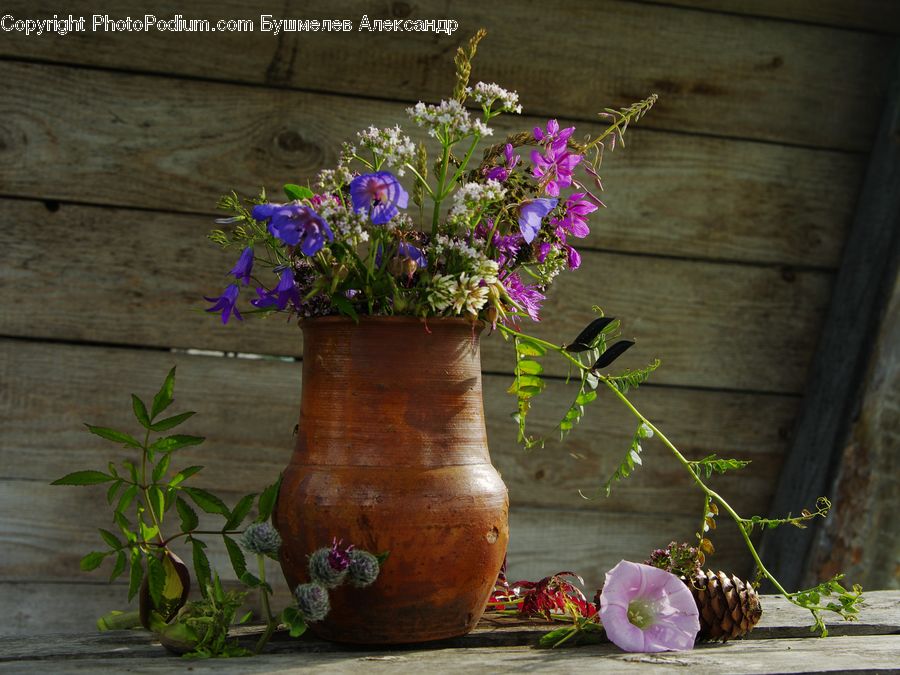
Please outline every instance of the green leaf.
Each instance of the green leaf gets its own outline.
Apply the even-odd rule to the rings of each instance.
[[[149,505],[151,510],[154,515],[157,522],[162,522],[165,510],[165,494],[159,487],[154,485],[148,488]]]
[[[128,460],[124,460],[123,464],[129,472],[129,477],[134,484],[139,482],[138,476],[138,472],[137,468],[134,463]]]
[[[211,571],[208,558],[204,550],[205,544],[199,540],[191,537],[193,564],[198,583],[202,595],[205,599],[208,594],[208,589],[211,579]]]
[[[161,561],[154,556],[150,555],[147,559],[148,588],[151,600],[154,607],[159,607],[162,601],[163,591],[166,584],[166,572]]]
[[[231,516],[223,527],[223,530],[233,530],[239,527],[246,517],[253,505],[256,493],[247,495],[241,499],[232,511]]]
[[[154,418],[164,410],[172,403],[176,368],[174,366],[168,373],[160,390],[155,396],[153,400],[150,416],[151,420]]]
[[[124,572],[127,563],[127,559],[124,551],[119,550],[116,555],[116,560],[113,569],[109,578],[109,582],[113,582],[117,578]]]
[[[159,462],[155,466],[152,473],[152,483],[159,483],[168,470],[170,462],[171,456],[170,454],[165,454]]]
[[[199,445],[205,441],[205,437],[194,436],[190,435],[173,435],[161,438],[154,442],[150,447],[150,451],[168,453],[188,446]]]
[[[283,188],[286,195],[289,200],[300,200],[312,198],[315,194],[307,187],[305,187],[294,184],[285,184]]]
[[[114,477],[100,471],[88,470],[74,472],[52,482],[51,485],[64,485],[79,486],[99,484],[115,480]]]
[[[517,337],[516,342],[516,350],[519,355],[524,356],[544,356],[547,351],[544,346],[525,337]]]
[[[179,425],[194,415],[196,412],[190,411],[164,419],[151,425],[148,427],[151,431],[158,432],[165,431]]]
[[[117,480],[108,487],[107,493],[107,501],[109,505],[112,505],[118,491],[121,487],[124,484],[122,480]]]
[[[358,314],[350,301],[342,295],[333,295],[331,299],[332,304],[343,314],[351,318],[358,323],[359,319]]]
[[[205,467],[202,466],[192,466],[178,472],[169,482],[169,487],[176,487],[190,477],[197,473]]]
[[[540,375],[544,370],[542,364],[537,361],[529,359],[520,359],[517,363],[516,369],[518,373],[524,375],[528,374],[533,375]]]
[[[272,593],[272,587],[266,582],[261,580],[249,572],[244,572],[238,579],[246,586],[253,588],[262,588],[266,590],[270,593]]]
[[[208,513],[219,514],[223,515],[227,518],[230,518],[230,511],[221,499],[206,491],[198,488],[188,487],[183,487],[182,491],[188,495],[201,509]]]
[[[182,532],[188,532],[197,528],[199,524],[199,520],[197,515],[193,508],[183,499],[180,497],[176,497],[176,509],[181,519],[181,528]]]
[[[134,394],[131,394],[132,398],[133,410],[135,417],[142,426],[147,429],[151,428],[149,416],[145,405],[141,399]]]
[[[279,621],[288,627],[290,636],[294,638],[299,637],[306,631],[307,627],[306,623],[301,613],[297,607],[289,606],[283,610]]]
[[[136,485],[131,485],[125,490],[124,490],[115,509],[116,512],[120,514],[124,512],[131,504],[136,494],[138,489]]]
[[[610,376],[606,377],[607,381],[614,385],[621,393],[625,394],[631,389],[635,389],[648,380],[650,376],[661,364],[658,358],[654,362],[642,369],[631,371],[615,376]]]
[[[743,460],[719,458],[714,454],[710,454],[702,459],[689,462],[692,471],[699,476],[705,474],[705,478],[710,478],[713,473],[725,474],[727,471],[738,470],[750,465],[751,461],[747,460]]]
[[[578,394],[576,399],[576,403],[580,405],[585,405],[595,400],[598,395],[596,391],[585,391]]]
[[[110,553],[106,552],[92,552],[84,556],[80,561],[80,569],[83,571],[91,571],[99,567],[104,559]]]
[[[140,442],[130,435],[126,433],[109,428],[95,426],[85,423],[85,425],[90,432],[107,440],[137,448],[141,447]]]
[[[266,488],[260,495],[258,503],[258,512],[257,522],[264,522],[269,520],[276,504],[280,488],[282,478],[280,475],[278,480],[274,483]]]
[[[383,566],[390,556],[390,551],[385,551],[380,553],[375,556],[379,564],[379,568]]]
[[[132,549],[131,561],[130,579],[128,595],[128,600],[131,601],[139,590],[142,582],[144,573],[141,554],[139,548],[136,547]]]
[[[117,550],[121,548],[122,544],[118,538],[112,533],[100,527],[99,530],[100,534],[105,543],[110,546],[111,549]]]
[[[233,569],[237,578],[240,579],[247,571],[245,556],[237,543],[227,535],[223,535],[223,540]]]

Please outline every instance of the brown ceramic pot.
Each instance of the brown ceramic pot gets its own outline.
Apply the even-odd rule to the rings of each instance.
[[[373,644],[422,642],[462,635],[470,631],[481,617],[505,555],[508,541],[508,492],[489,458],[484,420],[479,345],[480,328],[460,319],[431,319],[427,323],[408,317],[367,317],[355,322],[337,316],[303,321],[304,353],[300,420],[295,451],[284,475],[273,521],[283,537],[281,564],[290,588],[309,581],[306,556],[336,538],[374,553],[391,552],[375,584],[360,590],[346,584],[330,592],[332,610],[325,620],[309,626],[318,636],[336,641]]]

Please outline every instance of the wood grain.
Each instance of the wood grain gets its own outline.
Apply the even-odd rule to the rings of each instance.
[[[200,411],[185,427],[188,432],[208,438],[205,444],[180,451],[180,463],[207,467],[194,480],[212,490],[259,491],[272,481],[288,462],[293,445],[291,433],[299,412],[300,364],[93,347],[46,344],[7,340],[0,341],[0,415],[6,421],[0,439],[0,478],[44,482],[74,471],[128,458],[131,454],[86,432],[83,423],[135,430],[128,400],[132,392],[149,401],[168,369],[177,364],[177,409]],[[514,424],[509,418],[515,400],[505,392],[508,377],[484,376],[486,415],[491,455],[509,488],[512,505],[584,509],[601,514],[608,511],[659,512],[662,502],[671,513],[693,516],[697,513],[699,496],[683,471],[654,439],[645,442],[645,464],[628,482],[616,487],[610,498],[587,501],[577,495],[580,488],[592,495],[620,463],[634,430],[634,422],[616,401],[602,396],[589,410],[582,423],[563,444],[555,441],[554,427],[574,394],[561,381],[550,385],[544,405],[535,405],[533,432],[550,437],[547,448],[526,453],[516,444]],[[635,403],[660,425],[686,455],[697,459],[713,452],[753,460],[739,476],[717,478],[716,483],[747,514],[765,511],[799,401],[793,397],[696,391],[647,386],[634,394]],[[67,497],[67,488],[56,488],[57,499]]]
[[[665,4],[752,16],[778,18],[794,21],[823,24],[846,29],[861,29],[884,33],[900,34],[900,6],[892,0],[854,0],[850,2],[843,0],[793,0],[789,2],[782,0],[665,0]]]
[[[517,4],[427,0],[418,3],[347,0],[286,5],[269,0],[249,8],[235,1],[215,2],[193,2],[188,18],[255,18],[256,33],[86,33],[39,37],[8,33],[0,47],[6,56],[260,84],[411,101],[444,97],[450,92],[454,48],[482,26],[491,35],[479,51],[474,77],[520,91],[527,110],[534,114],[590,119],[599,107],[625,105],[655,92],[663,97],[652,123],[653,127],[827,147],[867,150],[874,130],[885,71],[883,57],[890,44],[889,37],[753,18],[610,0],[576,0],[554,9],[554,22],[565,27],[565,44],[574,47],[561,53],[558,41],[546,39],[544,24],[524,19],[541,15],[545,7],[537,0]],[[364,13],[373,18],[454,18],[460,27],[453,37],[431,33],[283,33],[278,36],[259,32],[259,15],[267,12],[278,18],[347,18],[356,26]],[[17,3],[8,10],[22,16],[51,15],[59,9],[44,3]],[[146,7],[134,1],[118,3],[116,17],[143,16]],[[84,1],[70,4],[66,10],[89,18],[98,9]]]
[[[232,261],[203,237],[210,222],[200,217],[66,206],[50,213],[40,203],[5,200],[0,201],[0,244],[9,263],[0,269],[0,283],[14,290],[0,311],[0,332],[5,335],[166,347],[214,349],[268,354],[301,355],[301,332],[275,318],[224,326],[205,312],[202,296],[219,292]],[[659,356],[665,364],[653,379],[658,383],[791,393],[801,391],[809,358],[830,292],[829,273],[585,252],[582,269],[559,278],[542,313],[546,320],[534,326],[535,333],[559,343],[570,340],[591,320],[590,305],[597,304],[624,321],[626,336],[637,336],[641,343],[616,364],[636,368]],[[494,372],[509,372],[510,348],[496,335],[483,340],[484,368]],[[548,360],[549,372],[565,375],[564,364]]]
[[[205,213],[211,213],[219,196],[233,187],[243,194],[255,194],[261,184],[277,195],[282,183],[313,180],[319,169],[334,164],[340,144],[365,124],[387,125],[406,120],[401,104],[283,91],[8,63],[2,63],[0,76],[29,101],[27,112],[11,98],[0,103],[0,194]],[[606,250],[821,267],[835,266],[852,212],[864,160],[858,155],[645,131],[633,127],[628,147],[607,155],[603,168],[608,208],[595,216],[592,235],[583,243]],[[542,124],[539,118],[502,118],[498,134]],[[597,124],[578,124],[579,131],[597,130]]]

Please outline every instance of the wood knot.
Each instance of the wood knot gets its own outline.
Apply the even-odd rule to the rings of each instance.
[[[284,130],[277,135],[276,142],[279,148],[288,152],[309,152],[317,149],[315,145],[308,142],[298,133],[292,130]]]

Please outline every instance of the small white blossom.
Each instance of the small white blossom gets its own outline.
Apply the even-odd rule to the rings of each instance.
[[[381,129],[371,126],[369,128],[361,131],[357,135],[360,142],[363,146],[369,149],[379,157],[389,166],[397,167],[396,172],[400,177],[405,173],[402,164],[411,163],[414,159],[416,150],[415,145],[409,137],[403,134],[399,126]]]
[[[440,134],[446,139],[457,140],[475,133],[484,136],[491,135],[493,131],[480,120],[474,120],[467,109],[455,99],[441,101],[438,105],[427,105],[419,101],[415,106],[408,108],[406,112],[419,127],[428,127],[428,133],[435,138]]]
[[[478,312],[484,307],[488,299],[488,288],[481,284],[481,279],[463,273],[459,275],[458,279],[454,284],[452,290],[452,305],[455,313],[460,314],[464,312],[477,316]]]
[[[473,100],[490,110],[495,102],[499,102],[499,110],[507,112],[521,113],[522,107],[518,102],[519,98],[516,92],[509,91],[494,83],[478,82],[474,88],[468,88],[467,92]]]
[[[433,310],[439,313],[445,310],[449,307],[452,300],[455,289],[456,283],[453,277],[448,275],[437,274],[432,277],[430,286],[427,291],[426,297],[429,304]]]
[[[506,189],[497,180],[489,180],[484,183],[469,182],[459,187],[454,195],[454,204],[448,216],[454,220],[462,220],[466,221],[480,208],[490,203],[500,201],[506,195]]]

